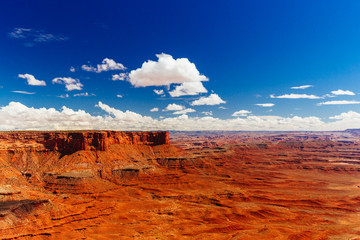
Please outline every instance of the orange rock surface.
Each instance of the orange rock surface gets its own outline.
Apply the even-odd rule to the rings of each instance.
[[[170,143],[168,132],[77,131],[73,132],[0,132],[0,239],[360,239],[360,147],[357,133],[351,132],[298,133],[174,132],[170,134]]]

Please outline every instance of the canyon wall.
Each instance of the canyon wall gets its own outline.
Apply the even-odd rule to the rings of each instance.
[[[2,148],[6,147],[7,149],[2,150],[14,150],[22,148],[31,148],[39,150],[43,149],[44,150],[58,151],[64,154],[70,154],[80,150],[93,150],[106,151],[111,144],[136,144],[153,146],[167,144],[169,143],[169,133],[166,131],[140,132],[125,131],[127,132],[119,131],[50,131],[38,132],[21,131],[17,132],[0,132],[0,143],[6,143],[2,144]]]

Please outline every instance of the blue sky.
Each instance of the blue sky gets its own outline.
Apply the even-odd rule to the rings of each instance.
[[[1,1],[0,16],[0,130],[27,129],[70,129],[95,128],[141,130],[323,130],[337,130],[360,127],[359,93],[360,61],[360,1],[254,1],[35,1],[6,1]]]

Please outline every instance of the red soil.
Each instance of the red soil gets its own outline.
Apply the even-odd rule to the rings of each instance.
[[[170,145],[167,132],[135,132],[85,131],[81,132],[17,132],[0,134],[0,239],[241,239],[360,239],[360,146],[357,138],[350,133],[289,133],[285,134],[257,133],[173,133]]]

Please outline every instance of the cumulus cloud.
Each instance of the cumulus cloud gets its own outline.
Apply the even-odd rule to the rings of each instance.
[[[120,74],[116,74],[112,75],[112,80],[115,81],[119,81],[117,80],[123,81],[128,79],[128,75],[125,73],[118,73]]]
[[[202,82],[185,82],[180,85],[176,86],[176,87],[174,90],[169,92],[170,96],[172,97],[176,97],[188,95],[197,95],[201,93],[206,93],[208,92],[203,85]]]
[[[360,104],[360,101],[352,101],[344,100],[341,100],[337,101],[330,101],[322,102],[317,104],[318,106],[325,105],[340,105],[355,104]]]
[[[131,71],[129,75],[129,79],[130,83],[136,87],[159,86],[168,86],[172,84],[181,84],[187,82],[195,82],[208,81],[208,78],[205,76],[200,74],[196,67],[194,63],[192,63],[186,58],[181,58],[175,59],[170,55],[163,53],[161,54],[157,54],[158,61],[149,60],[143,63],[141,68],[136,69]]]
[[[155,94],[160,95],[164,95],[164,90],[160,89],[160,90],[155,89],[153,90]]]
[[[70,68],[70,72],[75,72],[75,69],[72,65]]]
[[[331,119],[341,120],[348,119],[360,119],[360,113],[359,113],[352,111],[348,111],[350,112],[342,113],[340,115],[336,115],[328,118]]]
[[[0,108],[0,130],[55,130],[78,129],[91,129],[102,121],[103,117],[94,117],[82,110],[75,111],[66,107],[62,107],[61,112],[53,108],[30,108],[18,102],[10,102],[8,105]]]
[[[231,115],[236,117],[241,116],[243,116],[241,117],[246,116],[251,113],[251,111],[245,110],[240,110],[235,112]]]
[[[105,58],[102,62],[102,64],[97,64],[97,67],[90,66],[86,65],[82,65],[81,69],[82,68],[85,71],[100,73],[100,72],[114,70],[125,70],[126,68],[123,64],[119,63],[116,63],[113,59]],[[118,80],[120,80],[119,78]]]
[[[190,104],[194,106],[197,105],[217,105],[222,104],[227,102],[223,100],[216,94],[214,93],[207,97],[202,97],[197,100],[194,101]]]
[[[33,75],[29,74],[18,74],[18,77],[21,78],[26,79],[28,84],[28,85],[37,86],[46,86],[46,85],[45,81],[39,80],[36,79]]]
[[[79,79],[74,79],[70,77],[57,77],[59,78],[54,78],[52,81],[53,85],[55,83],[60,84],[64,84],[67,91],[78,90],[82,90],[83,85],[80,81]]]
[[[263,107],[272,107],[276,104],[270,103],[263,103],[261,104],[255,104],[255,105]]]
[[[190,117],[186,115],[181,115],[176,117],[162,118],[158,120],[129,111],[122,111],[111,107],[101,102],[95,105],[106,113],[101,116],[94,116],[82,110],[75,111],[64,106],[59,110],[52,108],[38,108],[28,107],[18,102],[11,102],[6,106],[0,107],[0,130],[69,130],[92,129],[127,130],[173,130],[192,131],[209,130],[234,130],[259,131],[264,130],[277,131],[307,131],[344,130],[348,128],[359,128],[360,124],[360,113],[351,111],[331,117],[329,122],[324,122],[320,118],[312,116],[306,117],[252,116],[248,116],[243,118],[223,119],[215,118],[210,116],[200,117]]]
[[[159,108],[155,108],[157,107],[150,109],[150,112],[158,112],[159,110]]]
[[[330,92],[334,95],[355,95],[355,93],[352,93],[354,92],[348,90],[344,90],[338,89],[339,90],[333,91]]]
[[[119,98],[123,98],[123,95],[119,94],[115,95]]]
[[[312,85],[303,85],[301,86],[291,87],[291,89],[304,89],[309,88],[314,86]]]
[[[193,112],[195,112],[197,111],[191,108],[187,108],[185,109],[173,112],[173,114],[177,115],[181,115]]]
[[[83,93],[80,93],[72,95],[75,97],[85,97],[92,96],[96,96],[96,95],[92,93],[90,94],[87,92]]]
[[[315,95],[301,94],[296,94],[290,93],[292,94],[286,94],[278,96],[272,95],[269,96],[272,98],[289,99],[320,99],[321,97]]]
[[[35,94],[34,92],[20,91],[13,91],[11,92],[17,93],[30,95]]]
[[[185,108],[184,106],[173,103],[174,104],[168,104],[168,106],[164,109],[162,110],[165,111],[179,111],[185,109]]]
[[[35,43],[40,43],[56,41],[65,41],[69,39],[69,38],[61,34],[55,35],[57,34],[53,34],[47,33],[42,30],[38,30],[26,28],[14,28],[12,32],[8,33],[8,36],[11,38],[18,39],[24,41],[24,46],[31,47],[35,45]]]

